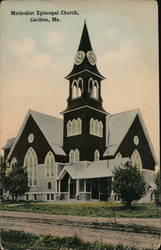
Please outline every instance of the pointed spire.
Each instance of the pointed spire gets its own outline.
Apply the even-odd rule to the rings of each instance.
[[[99,72],[96,65],[96,57],[94,53],[92,48],[88,31],[86,23],[86,21],[84,21],[84,25],[80,41],[77,53],[75,57],[74,65],[72,71],[64,78],[68,79],[72,76],[86,70],[91,72],[95,74],[102,79],[105,79]]]
[[[92,51],[92,48],[89,35],[86,23],[86,21],[84,21],[84,25],[81,38],[80,43],[78,49],[78,51],[82,51],[86,52],[88,51]]]

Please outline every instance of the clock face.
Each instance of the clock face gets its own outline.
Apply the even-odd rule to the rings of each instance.
[[[85,56],[85,52],[81,51],[78,51],[75,57],[75,64],[77,65],[81,64],[84,59]]]
[[[88,51],[87,53],[87,57],[91,65],[95,65],[96,63],[96,57],[94,52],[92,51]]]

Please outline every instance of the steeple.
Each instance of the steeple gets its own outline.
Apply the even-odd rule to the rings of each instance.
[[[72,70],[71,73],[66,76],[66,79],[70,79],[72,76],[77,74],[83,71],[89,71],[92,73],[96,74],[101,80],[105,79],[99,72],[96,65],[96,58],[95,53],[94,53],[92,48],[90,39],[86,23],[85,21],[84,25],[77,53],[74,60],[74,65]]]
[[[84,22],[84,25],[81,38],[80,43],[78,49],[78,51],[83,51],[85,52],[92,51],[92,48],[89,35],[87,27],[86,22]]]

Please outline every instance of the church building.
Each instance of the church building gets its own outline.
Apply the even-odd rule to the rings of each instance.
[[[150,186],[152,184],[153,176],[157,162],[153,147],[139,109],[136,109],[115,114],[108,113],[103,107],[103,100],[101,94],[101,82],[106,79],[98,70],[96,64],[96,57],[91,44],[89,34],[85,22],[77,53],[75,57],[73,69],[65,78],[69,83],[69,95],[67,101],[67,106],[65,110],[61,112],[63,119],[58,118],[30,110],[27,115],[16,137],[8,140],[5,146],[3,147],[4,151],[5,160],[9,169],[16,163],[27,168],[29,191],[23,198],[27,200],[40,200],[44,201],[77,199],[78,200],[108,200],[113,199],[112,181],[113,175],[113,170],[129,161],[141,171],[145,174],[145,178]]]

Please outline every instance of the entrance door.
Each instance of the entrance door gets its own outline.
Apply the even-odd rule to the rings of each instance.
[[[76,180],[71,179],[70,188],[70,199],[75,199],[76,191]]]
[[[99,199],[99,179],[92,179],[91,185],[92,184],[91,186],[92,190],[92,199]]]

